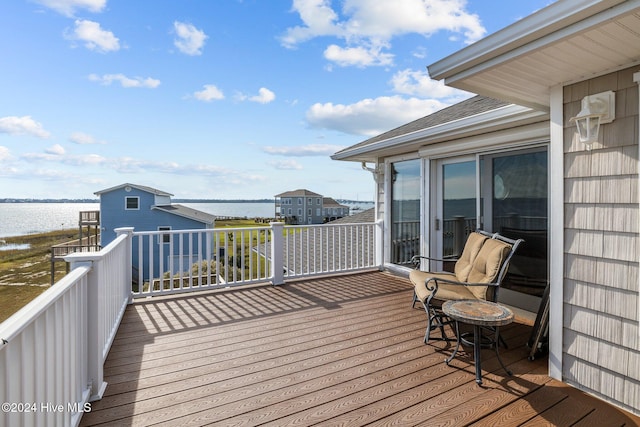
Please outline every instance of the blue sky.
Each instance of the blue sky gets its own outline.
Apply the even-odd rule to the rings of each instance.
[[[551,0],[393,0],[8,0],[0,3],[0,57],[0,198],[94,198],[94,192],[126,182],[155,187],[181,198],[268,198],[285,191],[302,188],[336,198],[373,200],[373,177],[356,163],[332,161],[330,154],[471,96],[428,79],[426,66],[548,5]]]

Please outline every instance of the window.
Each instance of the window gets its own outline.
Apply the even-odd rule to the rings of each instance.
[[[166,233],[159,235],[159,242],[161,242],[165,244],[167,244],[171,242],[171,234],[167,233]],[[170,231],[172,227],[168,226],[159,226],[157,231]]]
[[[129,197],[125,197],[125,210],[139,210],[139,197],[135,196],[127,196]]]
[[[402,265],[408,265],[412,257],[419,254],[420,246],[420,181],[421,171],[419,159],[391,163],[391,247],[390,262]]]
[[[309,208],[308,211],[307,215],[310,216],[312,215],[312,208]]]
[[[303,204],[303,200],[302,198],[298,198],[298,204],[301,205]]]
[[[298,216],[302,216],[302,209],[300,208],[298,208]]]
[[[321,204],[321,199],[319,198],[316,199],[316,204],[319,205]]]

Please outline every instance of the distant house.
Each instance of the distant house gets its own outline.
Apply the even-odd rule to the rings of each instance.
[[[336,202],[334,199],[326,198],[321,195],[305,189],[299,189],[292,191],[285,192],[275,196],[275,216],[289,224],[321,224],[334,219],[340,218],[349,214],[349,208]]]
[[[324,222],[333,221],[345,217],[349,215],[349,207],[344,205],[339,204],[336,200],[328,197],[323,197],[323,208]]]
[[[207,213],[178,204],[171,204],[171,198],[172,194],[150,187],[127,183],[93,193],[100,197],[100,213],[101,223],[100,244],[104,247],[116,238],[115,229],[121,227],[133,227],[135,231],[158,231],[214,229],[215,216]],[[154,261],[155,269],[159,264],[158,253],[164,253],[163,265],[178,265],[178,263],[170,263],[168,257],[176,258],[176,254],[181,253],[177,239],[173,243],[170,232],[160,238],[156,238],[155,245],[164,245],[163,251],[154,250],[156,257]],[[133,250],[133,265],[140,268],[145,266],[138,266],[138,250],[137,245]],[[143,249],[143,259],[147,259],[148,245],[144,244]],[[209,245],[204,241],[201,251],[206,252]],[[149,275],[145,271],[145,278]]]

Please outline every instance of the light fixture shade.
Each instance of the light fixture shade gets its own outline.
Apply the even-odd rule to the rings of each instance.
[[[576,117],[575,121],[579,136],[580,141],[585,144],[587,150],[591,150],[593,143],[597,141],[598,137],[601,119],[601,116],[597,114],[591,114],[580,117]]]
[[[581,103],[581,109],[577,116],[570,119],[570,121],[575,123],[579,136],[580,141],[585,144],[586,150],[591,150],[593,143],[598,140],[599,128],[602,123],[609,123],[613,121],[615,117],[615,92],[611,91],[601,93],[584,97]]]

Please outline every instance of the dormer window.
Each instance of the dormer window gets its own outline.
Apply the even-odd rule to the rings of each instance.
[[[127,196],[129,197],[125,197],[125,210],[139,210],[139,197],[135,196]]]

